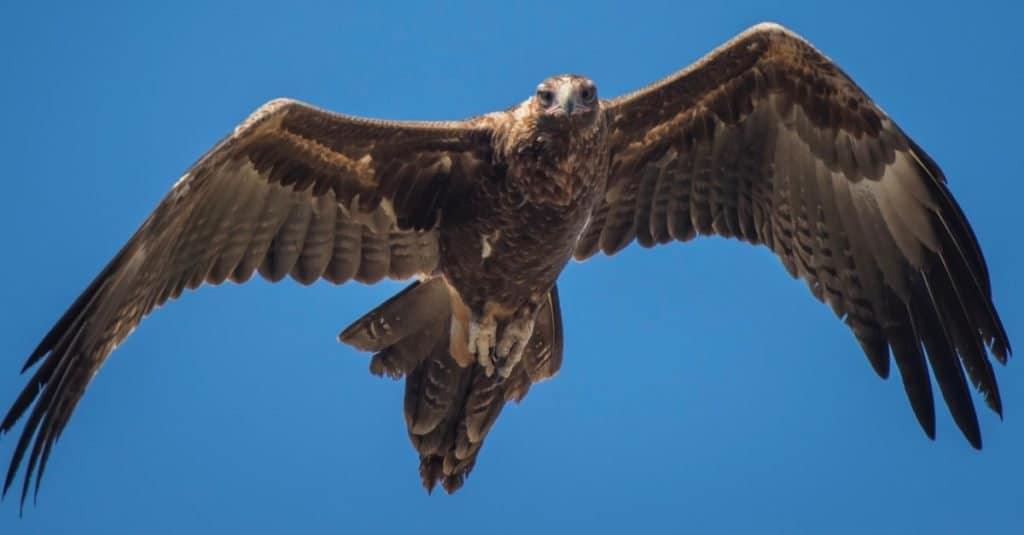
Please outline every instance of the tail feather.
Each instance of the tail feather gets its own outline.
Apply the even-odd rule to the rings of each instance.
[[[538,382],[554,376],[560,369],[563,351],[562,324],[557,286],[553,286],[538,312],[533,335],[524,354],[523,365],[528,377],[527,388],[531,382]],[[521,394],[525,397],[525,391]]]
[[[433,325],[435,321],[446,319],[450,314],[449,294],[443,278],[438,277],[415,282],[365,315],[341,332],[338,337],[340,341],[364,351],[380,351],[397,343],[408,336],[416,334],[426,325]]]
[[[426,326],[422,329],[373,355],[370,364],[370,372],[378,376],[387,376],[393,379],[399,379],[412,373],[425,360],[428,354],[423,348],[428,348],[448,330],[447,322],[439,320]],[[439,350],[435,346],[434,351]]]
[[[446,419],[451,420],[453,415],[458,411],[457,405],[464,399],[471,379],[470,374],[472,368],[462,368],[449,356],[446,343],[439,341],[429,355],[406,379],[404,410],[405,419],[411,436],[429,436],[444,428],[442,424]]]
[[[525,352],[520,366],[504,381],[486,375],[476,362],[462,363],[451,355],[452,295],[441,277],[415,283],[359,319],[339,335],[340,340],[361,349],[377,351],[370,363],[371,373],[397,378],[406,377],[404,413],[410,440],[420,456],[420,474],[423,485],[429,493],[438,483],[449,494],[461,487],[474,466],[484,440],[507,401],[521,401],[533,383],[553,376],[560,367],[562,359],[562,329],[557,290],[553,287],[538,314],[533,336]]]

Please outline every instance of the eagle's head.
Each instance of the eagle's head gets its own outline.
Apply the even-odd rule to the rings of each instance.
[[[555,127],[576,126],[588,126],[594,123],[600,111],[600,104],[597,94],[597,88],[593,81],[583,76],[568,74],[550,77],[539,84],[532,99],[532,104],[539,123]]]

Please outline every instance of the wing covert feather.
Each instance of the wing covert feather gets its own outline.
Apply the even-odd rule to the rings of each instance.
[[[982,446],[967,377],[994,411],[1001,413],[1001,402],[989,355],[1004,363],[1011,347],[992,301],[988,271],[973,232],[947,187],[941,170],[839,67],[799,37],[777,25],[757,25],[676,74],[630,94],[606,102],[612,164],[604,202],[595,209],[574,254],[581,261],[600,250],[612,255],[634,239],[644,247],[667,241],[665,234],[681,242],[710,233],[772,248],[790,275],[804,279],[813,295],[825,303],[850,327],[878,375],[888,376],[890,352],[897,364],[912,408],[927,435],[934,438],[935,426],[927,360],[954,419],[973,447]]]
[[[26,453],[29,457],[22,487],[22,504],[34,474],[37,487],[51,448],[89,382],[110,353],[152,309],[202,283],[245,282],[256,272],[272,282],[290,275],[304,285],[322,278],[337,284],[353,279],[370,283],[386,277],[403,278],[435,271],[439,257],[436,226],[447,203],[470,190],[479,178],[490,172],[490,130],[485,117],[460,122],[428,123],[378,121],[338,115],[283,98],[263,105],[199,160],[180,179],[131,238],[46,335],[27,360],[24,370],[40,365],[0,423],[0,434],[10,431],[21,415],[30,414],[17,444],[3,485],[6,494]]]

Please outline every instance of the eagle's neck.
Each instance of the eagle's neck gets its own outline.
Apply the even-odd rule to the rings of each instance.
[[[537,204],[565,206],[575,204],[603,178],[604,166],[606,161],[605,126],[602,116],[592,123],[583,125],[568,124],[555,128],[538,124],[537,117],[520,115],[510,122],[508,130],[499,137],[499,152],[503,154],[507,164],[509,185],[520,192],[527,201]]]

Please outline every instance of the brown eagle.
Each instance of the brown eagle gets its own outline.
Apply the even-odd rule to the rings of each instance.
[[[28,358],[23,371],[38,366],[0,424],[3,433],[29,412],[4,481],[5,494],[27,453],[22,503],[34,476],[36,492],[52,447],[90,381],[110,353],[152,309],[204,283],[244,282],[257,272],[272,282],[290,276],[301,283],[418,279],[343,331],[339,340],[373,353],[371,372],[405,380],[404,414],[426,488],[458,489],[472,468],[484,439],[507,400],[521,401],[532,384],[558,372],[563,350],[557,278],[569,260],[617,252],[635,240],[642,247],[716,234],[770,247],[793,277],[798,277],[850,327],[878,376],[887,377],[892,354],[916,417],[930,438],[936,430],[929,366],[957,425],[976,449],[982,442],[967,377],[997,414],[1002,408],[989,354],[1005,363],[1011,348],[992,301],[988,271],[976,239],[937,166],[835,63],[780,25],[764,24],[751,28],[684,70],[628,95],[601,101],[595,82],[578,75],[555,76],[540,83],[531,97],[504,111],[455,122],[391,122],[339,115],[284,98],[264,104],[193,165],[179,180],[132,237],[55,324]]]

